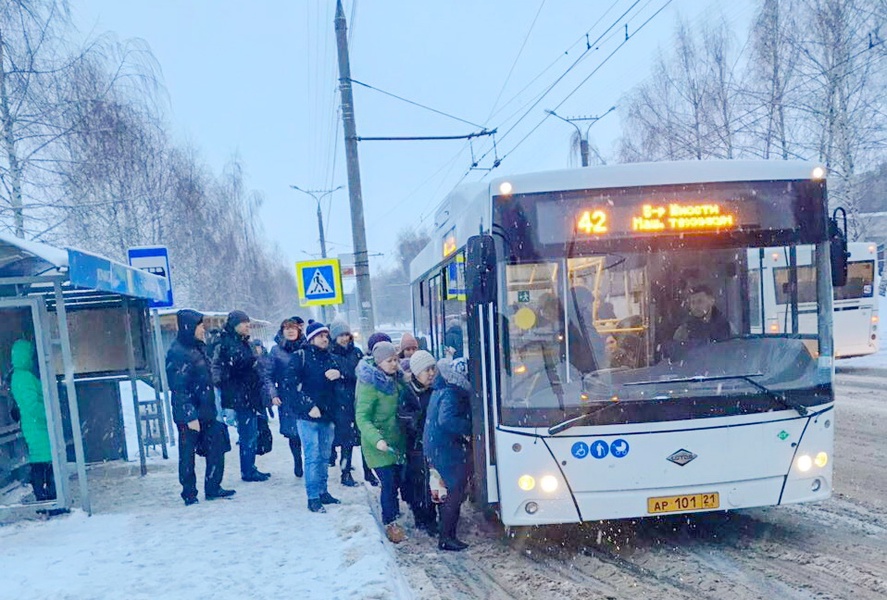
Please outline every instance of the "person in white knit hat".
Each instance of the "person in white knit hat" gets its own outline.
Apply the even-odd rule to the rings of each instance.
[[[404,480],[401,487],[403,498],[410,506],[417,529],[426,531],[430,536],[438,535],[437,508],[431,498],[428,479],[429,475],[424,453],[423,437],[428,406],[433,391],[432,384],[437,374],[436,360],[428,351],[417,350],[409,360],[412,376],[407,382],[400,396],[398,410],[398,418],[402,425],[406,434],[407,442],[406,467],[404,471]]]

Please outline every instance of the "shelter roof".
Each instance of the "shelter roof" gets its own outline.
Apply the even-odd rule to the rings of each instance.
[[[68,251],[39,242],[25,240],[12,236],[8,233],[0,232],[0,277],[25,277],[41,275],[53,269],[57,270],[68,267]]]

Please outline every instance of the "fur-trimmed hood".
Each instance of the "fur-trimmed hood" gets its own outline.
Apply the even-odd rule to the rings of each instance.
[[[359,383],[368,384],[372,385],[380,392],[387,395],[397,394],[397,384],[404,379],[401,371],[398,371],[394,376],[390,376],[383,372],[375,363],[371,356],[366,356],[358,364],[356,371],[357,379]]]

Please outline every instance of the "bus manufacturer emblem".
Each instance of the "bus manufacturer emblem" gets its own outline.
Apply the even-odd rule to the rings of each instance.
[[[684,466],[693,460],[697,457],[697,455],[685,449],[680,449],[669,456],[666,459],[680,466]]]

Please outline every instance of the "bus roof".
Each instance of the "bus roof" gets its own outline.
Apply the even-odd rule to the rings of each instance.
[[[631,163],[580,168],[506,176],[492,180],[491,185],[494,194],[498,192],[501,184],[507,182],[512,186],[511,194],[537,193],[553,190],[573,190],[719,182],[787,180],[805,180],[813,178],[813,170],[821,165],[808,161],[744,160],[705,160],[644,163]]]

